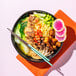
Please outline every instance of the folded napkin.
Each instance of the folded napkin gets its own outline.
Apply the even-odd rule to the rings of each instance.
[[[75,40],[76,42],[76,23],[71,19],[63,12],[60,10],[55,14],[56,19],[57,18],[59,18],[63,20],[67,28],[67,38],[65,42],[63,44],[62,48],[58,54],[49,61],[53,64],[63,55],[72,44]],[[45,62],[39,63],[31,62],[26,60],[22,57],[19,55],[17,55],[16,57],[23,65],[24,63],[24,66],[28,68],[35,76],[44,76],[49,69],[50,68],[52,67],[50,66]]]

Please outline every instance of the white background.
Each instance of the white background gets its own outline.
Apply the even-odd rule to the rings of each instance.
[[[20,15],[29,10],[43,10],[51,13],[54,14],[60,9],[62,10],[70,17],[75,21],[76,21],[76,0],[0,0],[0,76],[35,76],[25,67],[24,66],[24,65],[19,62],[16,58],[17,53],[14,48],[11,42],[11,39],[9,31],[6,28],[8,27],[12,29],[13,26],[16,21],[19,17]],[[63,71],[64,76],[76,76],[76,50],[73,49],[72,51],[74,52],[72,53],[71,57],[68,62],[61,67],[62,73]],[[61,76],[58,72],[54,70],[54,71],[51,72],[47,75],[50,76]],[[76,44],[75,42],[73,47],[72,45],[70,48],[72,47],[73,48]]]

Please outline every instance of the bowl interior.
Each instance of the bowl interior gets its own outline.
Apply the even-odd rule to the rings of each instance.
[[[15,36],[11,35],[11,39],[14,46],[17,52],[24,58],[29,61],[36,62],[44,62],[44,60],[42,59],[34,59],[31,57],[24,54],[19,48],[16,43],[14,39],[14,37]],[[41,13],[45,13],[51,15],[54,19],[55,21],[56,17],[55,17],[51,14],[47,12],[39,10],[32,10],[30,11],[29,11],[25,13],[21,16],[20,17],[16,22],[12,30],[14,33],[14,30],[19,21],[24,18],[30,16],[28,15],[33,14],[33,12]],[[53,51],[55,52],[51,55],[46,58],[52,59],[51,58],[53,57],[59,52],[61,48],[63,43],[61,43],[61,47],[60,47],[56,50]]]

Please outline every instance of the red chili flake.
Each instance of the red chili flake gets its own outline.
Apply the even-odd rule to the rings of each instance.
[[[43,37],[41,34],[40,37]]]
[[[39,28],[37,31],[39,32]]]
[[[34,41],[37,43],[36,37],[35,39],[34,37]]]
[[[42,33],[41,29],[40,32],[41,33]]]
[[[38,34],[39,34],[38,30],[37,33]]]
[[[36,43],[38,42],[36,41],[35,41]]]

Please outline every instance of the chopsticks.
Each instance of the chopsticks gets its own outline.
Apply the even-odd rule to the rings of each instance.
[[[48,61],[50,61],[47,57],[42,54],[29,44],[26,42],[13,32],[12,33],[12,29],[11,31],[8,27],[7,29],[11,32],[11,34],[17,38],[26,45],[30,48],[33,50],[31,51],[33,51],[38,55],[46,62],[51,66],[53,65]]]
[[[28,46],[38,55],[46,62],[51,66],[53,65],[47,60],[46,56],[43,55],[38,51],[30,45]],[[42,55],[40,55],[36,52],[38,52]]]

